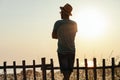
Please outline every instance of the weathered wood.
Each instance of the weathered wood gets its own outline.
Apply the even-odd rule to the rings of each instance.
[[[36,80],[36,71],[35,64],[35,60],[33,60],[33,74],[34,80]]]
[[[88,66],[87,59],[84,60],[85,64],[85,74],[86,80],[88,80]]]
[[[26,77],[26,65],[25,67],[26,63],[25,65],[25,60],[22,61],[23,69],[23,74],[22,72],[23,76],[23,80],[27,80]]]
[[[51,76],[52,80],[54,80],[54,66],[53,59],[51,59]]]
[[[46,67],[45,63],[46,65],[45,58],[41,58],[42,63],[41,61],[42,65],[41,69],[42,71],[42,76],[43,80],[47,80],[46,75]]]
[[[52,58],[50,61],[51,61],[50,64],[46,64],[45,58],[42,58],[41,60],[41,64],[35,64],[35,60],[33,60],[33,64],[31,65],[26,65],[25,60],[22,61],[22,65],[16,65],[16,63],[17,62],[13,61],[13,65],[9,65],[5,64],[8,62],[4,62],[3,65],[4,66],[0,66],[0,70],[3,70],[3,74],[4,80],[7,80],[7,69],[13,69],[14,79],[15,80],[17,80],[17,71],[15,70],[19,69],[23,69],[22,73],[23,75],[23,80],[27,80],[26,73],[26,69],[33,68],[33,74],[34,80],[36,80],[36,68],[41,68],[42,73],[42,77],[43,79],[41,80],[47,80],[47,75],[46,77],[47,73],[47,70],[50,70],[51,72],[51,80],[54,80],[54,70],[59,69],[61,68],[59,67],[54,67],[54,63]],[[78,78],[75,80],[79,80],[80,79],[80,75],[81,75],[79,72],[79,70],[85,70],[85,76],[86,80],[89,80],[88,70],[92,70],[91,69],[93,70],[93,75],[94,75],[93,79],[96,80],[97,80],[97,75],[98,77],[97,73],[97,69],[102,69],[103,73],[102,71],[102,80],[106,80],[106,71],[104,70],[109,69],[111,69],[111,77],[112,75],[111,79],[114,80],[115,80],[115,68],[120,67],[120,64],[116,65],[115,64],[115,60],[114,58],[110,59],[112,60],[111,62],[111,66],[106,66],[105,59],[103,59],[102,64],[102,66],[97,66],[97,62],[96,58],[93,58],[93,59],[94,66],[92,67],[90,67],[89,68],[88,63],[87,59],[84,60],[85,66],[86,67],[79,67],[79,59],[76,59],[76,67],[73,68],[77,70],[76,78]]]
[[[106,80],[105,77],[106,74],[105,69],[105,59],[103,59],[102,64],[103,68],[102,71],[103,69],[102,75],[102,79],[105,80]]]
[[[7,80],[7,75],[6,66],[6,62],[3,63],[4,67],[4,80]]]
[[[16,63],[17,62],[13,61],[13,66],[14,76],[14,80],[17,80],[16,68]]]
[[[94,74],[94,80],[97,80],[97,76],[96,67],[97,67],[96,62],[96,58],[93,58],[94,68],[93,70]]]
[[[114,68],[115,64],[115,60],[116,59],[112,58],[112,69],[111,67],[112,71],[112,80],[115,80],[114,75],[115,74],[114,71],[115,66]]]
[[[76,59],[77,71],[77,80],[79,80],[79,59]]]

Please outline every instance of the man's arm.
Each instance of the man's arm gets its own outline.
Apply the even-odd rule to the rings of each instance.
[[[53,31],[52,33],[52,37],[53,39],[57,39],[58,38],[56,33]]]
[[[58,22],[57,20],[54,25],[53,31],[52,34],[52,38],[54,39],[58,39],[57,32],[58,28],[60,24],[59,20]]]

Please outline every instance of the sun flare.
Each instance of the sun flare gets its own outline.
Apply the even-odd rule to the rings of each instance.
[[[92,9],[94,10],[91,9],[87,9],[89,10],[84,10],[80,12],[79,13],[79,17],[77,17],[78,30],[78,34],[82,37],[90,39],[99,37],[103,35],[104,35],[105,31],[106,21],[105,16],[101,14],[101,13],[96,10]]]

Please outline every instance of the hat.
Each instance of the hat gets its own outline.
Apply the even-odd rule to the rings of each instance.
[[[64,7],[61,7],[59,8],[63,11],[67,14],[72,16],[71,12],[72,10],[72,6],[71,5],[67,3],[67,4],[64,5]]]

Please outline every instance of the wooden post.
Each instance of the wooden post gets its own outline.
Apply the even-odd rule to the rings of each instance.
[[[106,75],[105,68],[105,60],[104,58],[102,62],[103,68],[102,79],[105,80],[106,80],[105,75]]]
[[[33,60],[33,72],[34,80],[36,80],[36,73],[35,64],[35,60]]]
[[[7,75],[6,66],[6,62],[4,62],[3,66],[4,64],[4,80],[7,80]]]
[[[41,66],[43,80],[47,80],[46,75],[46,68],[45,63],[46,65],[45,60],[45,58],[43,58],[41,59],[42,63],[41,61],[42,65],[42,68]]]
[[[88,80],[88,68],[87,59],[85,59],[84,63],[85,61],[85,72],[86,80]]]
[[[27,80],[26,77],[26,69],[25,64],[25,60],[22,61],[23,69],[23,80]]]
[[[79,59],[76,59],[77,71],[77,80],[79,80]]]
[[[97,62],[95,57],[94,59],[93,57],[94,67],[94,72],[93,70],[94,74],[94,80],[97,80],[97,76],[96,67],[97,66],[96,63]]]
[[[17,62],[13,61],[13,66],[14,76],[14,80],[17,80],[16,68],[16,63]]]
[[[115,60],[116,59],[112,58],[112,80],[115,80],[114,76],[115,76],[114,70],[115,66]]]
[[[54,80],[54,69],[53,64],[54,66],[53,61],[53,59],[49,60],[51,61],[51,76],[52,80]]]

